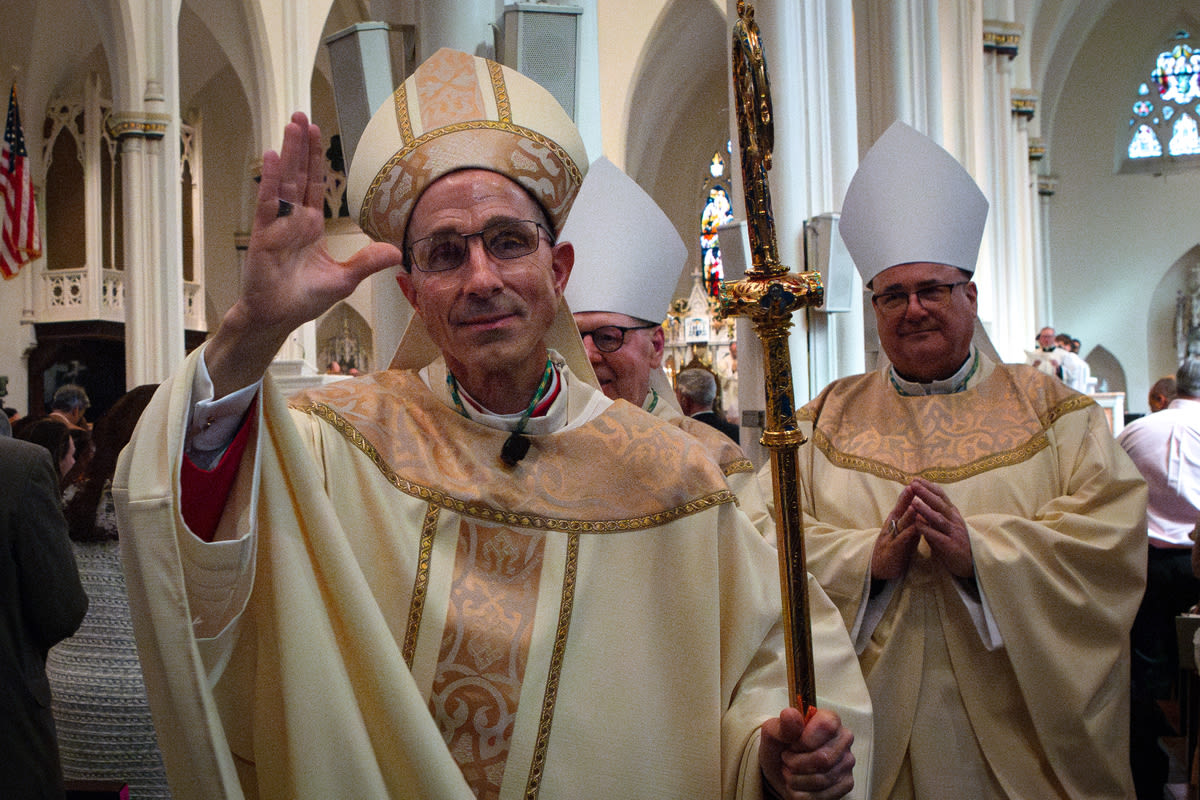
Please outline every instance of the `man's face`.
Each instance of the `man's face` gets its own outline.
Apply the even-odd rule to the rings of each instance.
[[[453,374],[469,388],[500,374],[519,375],[544,368],[546,354],[544,337],[553,320],[573,262],[573,248],[567,243],[551,246],[543,233],[535,250],[527,256],[501,260],[489,254],[478,237],[468,240],[468,255],[462,266],[442,272],[400,272],[398,279],[401,289],[421,318]],[[408,244],[436,233],[451,231],[470,235],[493,223],[508,220],[532,220],[548,227],[544,215],[522,187],[500,174],[485,170],[464,170],[446,175],[429,186],[415,205],[408,229]]]
[[[1048,327],[1042,329],[1037,336],[1037,341],[1040,347],[1047,350],[1052,349],[1056,346],[1055,333],[1053,328]]]
[[[651,370],[661,367],[664,344],[664,335],[661,325],[650,328],[625,331],[622,347],[613,352],[603,352],[597,349],[591,336],[584,336],[584,346],[605,395],[612,399],[623,399],[638,406],[642,405],[649,391]],[[604,312],[584,312],[573,315],[581,333],[586,334],[604,326],[637,327],[646,324],[640,320],[624,314]]]
[[[970,351],[977,305],[976,287],[972,282],[953,287],[943,305],[923,304],[915,294],[908,294],[906,305],[892,312],[884,312],[875,306],[880,343],[896,370],[907,379],[922,382],[948,378],[964,363]],[[920,262],[894,266],[879,273],[870,284],[873,293],[911,293],[940,284],[958,284],[969,279],[960,269],[945,265]]]

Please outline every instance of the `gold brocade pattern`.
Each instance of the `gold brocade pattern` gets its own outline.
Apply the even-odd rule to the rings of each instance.
[[[723,473],[727,476],[744,473],[752,473],[756,471],[752,462],[748,459],[739,459],[723,465]]]
[[[842,380],[800,411],[800,419],[814,421],[812,444],[834,465],[904,484],[918,476],[939,483],[950,483],[1026,461],[1050,445],[1048,431],[1062,416],[1094,406],[1092,398],[1072,392],[1056,379],[1039,374],[1036,370],[997,365],[989,375],[965,391],[953,394],[908,397],[897,394],[877,372]],[[888,419],[887,433],[881,432],[875,420]]]
[[[430,505],[426,513],[422,527],[416,573],[402,652],[405,661],[411,669],[428,589],[429,573],[431,565],[433,542],[440,510],[440,506]]]
[[[403,229],[420,193],[411,191],[413,186],[430,184],[430,175],[443,175],[446,163],[479,163],[487,165],[506,165],[504,173],[520,184],[552,185],[552,190],[539,195],[548,203],[547,211],[554,220],[565,216],[565,211],[582,181],[581,169],[561,145],[537,131],[509,122],[482,119],[441,126],[405,143],[376,173],[365,193],[358,221],[365,232],[382,241],[402,241],[397,232]],[[484,137],[478,135],[483,130],[501,135]]]
[[[603,533],[653,528],[734,500],[721,472],[698,442],[672,427],[662,425],[633,408],[617,404],[568,435],[534,436],[530,453],[514,471],[504,467],[497,456],[508,433],[491,429],[461,417],[434,397],[413,372],[389,371],[330,386],[292,398],[295,407],[327,422],[372,461],[389,482],[402,492],[457,513],[498,525],[575,533]],[[661,454],[666,448],[681,452],[683,458],[657,486],[629,476],[662,473]],[[610,474],[599,484],[590,465],[611,461],[630,465],[627,473]],[[619,508],[610,501],[613,496],[623,497]]]
[[[446,622],[430,699],[431,708],[451,752],[478,798],[498,798],[511,742],[536,613],[539,581],[544,560],[546,537],[464,520],[460,531]]]

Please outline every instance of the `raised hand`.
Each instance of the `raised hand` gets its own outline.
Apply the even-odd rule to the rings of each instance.
[[[243,268],[241,292],[204,354],[217,398],[257,381],[289,334],[300,325],[318,316],[351,293],[365,277],[402,261],[402,250],[389,243],[371,243],[342,263],[331,256],[325,246],[323,209],[324,167],[320,129],[297,111],[285,129],[281,152],[265,151],[250,243]]]

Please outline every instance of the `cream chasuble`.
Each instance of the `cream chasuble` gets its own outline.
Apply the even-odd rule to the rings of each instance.
[[[920,397],[901,396],[889,382],[886,370],[836,381],[799,413],[812,442],[801,450],[808,565],[852,629],[859,619],[874,543],[904,484],[918,475],[942,485],[967,522],[979,590],[1003,643],[989,650],[970,616],[956,580],[933,562],[923,541],[906,575],[899,580],[860,657],[875,706],[875,798],[1132,798],[1128,754],[1129,631],[1145,585],[1145,487],[1135,468],[1113,440],[1101,409],[1092,400],[1025,366],[997,366],[985,358],[964,392]]]
[[[738,444],[712,426],[684,415],[673,403],[664,402],[660,399],[648,410],[655,416],[674,425],[700,441],[708,450],[711,458],[720,465],[730,488],[734,493],[740,508],[769,542],[775,543],[775,524],[752,464]]]
[[[294,397],[291,409],[267,379],[258,424],[214,543],[202,543],[184,527],[178,509],[178,474],[196,355],[156,396],[119,466],[114,489],[121,515],[123,549],[141,654],[172,787],[177,798],[528,798],[755,798],[761,796],[757,726],[786,706],[776,555],[737,507],[720,469],[696,440],[621,401],[588,418],[594,391],[564,369],[575,428],[531,438],[530,453],[512,469],[497,456],[508,433],[464,419],[412,372],[390,370]],[[854,730],[860,797],[869,781],[871,730],[869,699],[838,612],[814,584],[820,699]]]

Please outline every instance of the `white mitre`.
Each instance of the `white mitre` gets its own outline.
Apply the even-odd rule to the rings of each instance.
[[[882,135],[863,158],[846,192],[838,228],[865,285],[881,272],[895,265],[918,262],[944,264],[974,274],[989,205],[978,185],[958,161],[933,140],[898,120]]]
[[[573,312],[600,312],[619,313],[650,322],[660,323],[666,318],[670,303],[687,258],[687,248],[671,221],[650,196],[630,177],[603,156],[591,163],[559,239],[573,244],[576,260],[565,291],[565,299]]]
[[[654,200],[632,179],[603,156],[591,164],[559,238],[574,245],[575,263],[563,297],[573,312],[598,312],[617,313],[654,323],[663,322],[687,259],[687,249],[676,228]],[[669,376],[660,368],[650,371],[650,384],[661,400],[679,410]]]

